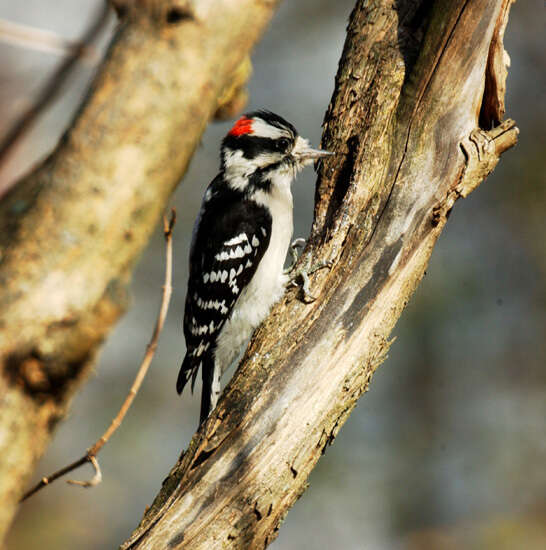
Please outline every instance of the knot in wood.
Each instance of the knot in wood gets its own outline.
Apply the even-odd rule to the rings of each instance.
[[[176,26],[186,21],[195,19],[194,5],[192,0],[138,0],[134,2],[130,2],[121,0],[115,0],[114,5],[119,17],[129,17],[133,19],[139,19],[143,18],[148,20],[156,25],[163,26]]]

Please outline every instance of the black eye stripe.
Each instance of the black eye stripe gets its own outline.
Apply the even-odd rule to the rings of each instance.
[[[278,150],[283,152],[287,152],[290,148],[293,142],[292,140],[286,137],[282,137],[278,139],[277,138],[276,142]]]
[[[285,152],[290,146],[292,142],[289,138],[283,137],[276,139],[247,135],[237,137],[228,135],[224,140],[223,145],[232,150],[241,150],[245,159],[253,159],[265,152]],[[283,140],[287,142],[287,144],[282,145]]]

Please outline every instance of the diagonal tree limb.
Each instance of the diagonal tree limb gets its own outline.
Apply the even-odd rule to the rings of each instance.
[[[88,375],[101,342],[127,306],[127,286],[133,266],[147,241],[170,195],[183,174],[207,124],[236,76],[279,2],[255,0],[201,0],[195,3],[176,0],[140,0],[128,3],[104,61],[81,108],[52,155],[20,182],[0,201],[0,502],[0,539],[4,536],[33,468],[47,446],[56,423],[62,418],[75,390]]]
[[[489,100],[485,82],[491,43],[500,25],[506,25],[508,0],[403,1],[359,0],[352,14],[331,103],[325,119],[323,147],[343,154],[324,161],[317,185],[315,219],[306,255],[335,262],[332,270],[315,275],[313,291],[321,297],[310,305],[298,302],[291,291],[258,330],[237,371],[212,414],[200,428],[164,482],[162,489],[123,549],[168,549],[264,548],[276,537],[283,516],[305,489],[310,471],[335,437],[387,353],[391,331],[423,275],[432,250],[456,200],[472,192],[495,167],[501,153],[516,143],[518,130],[512,120],[490,130],[479,128],[480,107]]]
[[[58,67],[49,77],[31,108],[24,113],[7,132],[0,143],[0,171],[9,158],[10,153],[25,134],[32,126],[39,115],[50,106],[62,89],[68,78],[79,61],[85,56],[90,57],[90,45],[104,29],[109,18],[109,4],[105,2],[85,33],[80,42],[70,45],[69,55],[62,61]],[[44,36],[40,37],[45,42]]]
[[[53,32],[14,22],[0,18],[0,42],[41,52],[45,52],[63,56],[70,56],[77,54],[79,58],[86,61],[93,67],[99,60],[98,54],[93,47],[85,43],[85,40],[81,41],[73,41],[65,38]]]

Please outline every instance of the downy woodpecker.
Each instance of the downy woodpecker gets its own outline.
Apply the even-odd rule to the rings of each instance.
[[[192,378],[192,389],[200,367],[203,382],[200,423],[204,421],[215,406],[220,392],[220,377],[237,357],[257,326],[264,320],[273,304],[282,297],[288,278],[283,269],[293,230],[293,206],[291,184],[300,169],[331,153],[311,148],[307,140],[299,136],[294,126],[279,116],[268,111],[255,111],[242,116],[234,125],[222,142],[220,172],[207,188],[194,228],[190,253],[189,280],[185,305],[184,328],[187,351],[178,376],[176,389],[180,394],[187,382]]]

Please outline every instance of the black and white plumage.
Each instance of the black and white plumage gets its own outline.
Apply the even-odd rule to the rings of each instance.
[[[220,377],[239,354],[254,330],[267,315],[271,307],[283,295],[287,278],[283,273],[283,266],[292,235],[293,225],[291,183],[300,169],[328,153],[310,148],[309,143],[298,135],[296,129],[283,118],[268,111],[257,111],[245,115],[237,121],[222,143],[220,172],[207,189],[194,230],[190,254],[190,270],[184,317],[184,331],[187,350],[177,381],[177,390],[180,394],[190,378],[193,386],[200,367],[202,371],[203,387],[200,422],[204,420],[215,406],[220,392]]]

